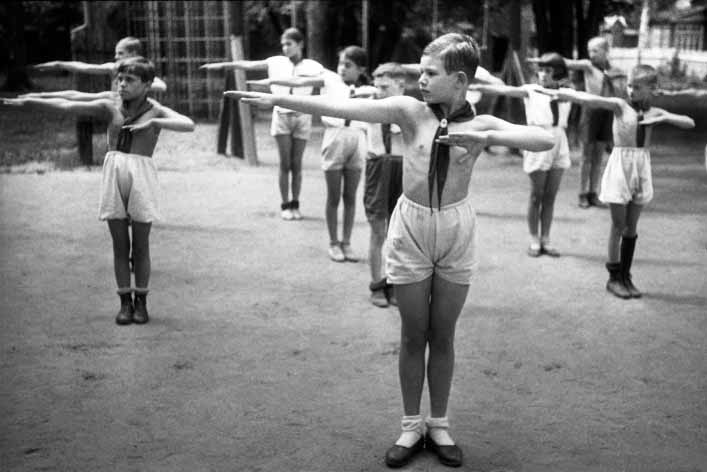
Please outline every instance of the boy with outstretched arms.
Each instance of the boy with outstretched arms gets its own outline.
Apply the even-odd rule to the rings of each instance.
[[[583,107],[579,125],[582,144],[582,161],[580,169],[580,181],[579,206],[586,209],[592,206],[605,207],[598,198],[598,193],[602,161],[605,150],[611,145],[612,130],[611,126],[612,114],[606,111]],[[591,94],[602,96],[614,96],[613,87],[610,79],[605,73],[611,68],[608,60],[609,44],[606,38],[598,36],[590,39],[587,45],[589,59],[576,59],[564,58],[567,68],[571,70],[583,71],[585,91]],[[540,59],[528,59],[532,62],[536,62]]]
[[[112,79],[112,88],[114,92],[117,90],[117,81],[115,77],[119,61],[133,57],[142,57],[142,44],[138,38],[128,36],[119,40],[115,47],[114,62],[108,62],[100,64],[94,64],[78,61],[51,61],[35,65],[34,68],[41,70],[59,70],[96,75],[110,75]],[[71,90],[66,91],[54,92],[45,92],[41,98],[64,98],[78,100],[104,98],[93,95],[83,95],[79,92]],[[166,83],[161,79],[155,76],[149,89],[153,92],[166,92]]]
[[[447,34],[436,39],[426,47],[421,58],[421,74],[418,81],[424,102],[408,96],[398,96],[377,100],[344,99],[335,101],[325,97],[281,96],[251,92],[227,91],[227,95],[265,106],[279,105],[304,112],[376,123],[395,123],[400,127],[403,141],[403,192],[392,214],[386,244],[390,247],[386,262],[387,279],[394,285],[402,322],[399,367],[404,412],[401,438],[386,452],[386,463],[393,468],[402,466],[424,447],[434,452],[444,464],[457,466],[462,464],[462,452],[448,433],[447,407],[454,365],[453,341],[456,322],[465,301],[475,265],[475,212],[471,205],[469,190],[473,166],[485,145],[502,145],[540,151],[553,147],[553,137],[540,128],[515,125],[489,115],[475,116],[465,97],[470,78],[474,76],[479,58],[479,48],[471,37],[460,34]],[[430,417],[426,420],[427,433],[419,410],[426,369],[430,395]],[[429,360],[425,366],[425,353],[429,346]]]
[[[149,237],[152,222],[159,218],[157,168],[152,157],[161,129],[168,129],[176,131],[192,131],[195,127],[193,121],[147,97],[154,75],[154,65],[140,56],[121,61],[117,71],[118,89],[116,98],[105,98],[89,101],[75,101],[58,98],[29,98],[3,99],[0,103],[13,106],[28,106],[40,110],[51,109],[90,116],[108,121],[108,152],[104,159],[99,208],[99,218],[107,221],[113,244],[114,270],[121,303],[121,308],[116,317],[116,322],[122,325],[131,323],[144,324],[149,320],[146,302],[151,268],[150,264]],[[134,261],[135,287],[131,285],[129,255],[131,247]],[[128,217],[132,219],[132,243],[129,231]]]
[[[639,65],[633,69],[626,87],[626,98],[612,97],[602,97],[569,89],[560,89],[554,93],[558,99],[572,101],[588,108],[607,110],[614,115],[612,130],[614,145],[602,177],[600,199],[609,205],[612,223],[608,243],[608,261],[606,265],[610,275],[606,287],[609,292],[624,299],[641,297],[641,292],[634,286],[630,272],[637,238],[636,228],[642,209],[653,198],[653,190],[649,150],[653,125],[663,123],[683,128],[694,128],[694,121],[688,116],[671,113],[651,105],[651,100],[657,85],[657,74],[653,66]]]

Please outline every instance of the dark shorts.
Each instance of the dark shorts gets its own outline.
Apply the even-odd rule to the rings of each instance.
[[[365,168],[364,203],[365,212],[368,219],[389,219],[398,199],[402,193],[402,157],[388,154],[376,155],[369,153]]]
[[[579,125],[581,139],[583,143],[587,143],[599,141],[604,142],[612,142],[612,134],[613,112],[606,110],[600,110],[583,107]]]

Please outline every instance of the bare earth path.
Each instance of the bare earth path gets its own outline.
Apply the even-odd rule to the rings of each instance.
[[[395,310],[375,308],[367,302],[367,262],[339,264],[328,261],[323,217],[324,185],[318,166],[318,139],[310,142],[305,160],[302,222],[279,220],[274,149],[263,122],[258,122],[261,166],[255,169],[211,153],[215,126],[201,124],[194,136],[165,134],[156,158],[161,168],[163,221],[154,225],[152,240],[151,322],[145,326],[117,327],[112,320],[117,308],[108,231],[95,217],[100,170],[1,175],[0,288],[0,469],[4,471],[384,471],[383,453],[397,436],[400,412],[397,372],[399,318]],[[707,352],[705,348],[707,293],[707,175],[698,134],[675,134],[670,144],[654,150],[655,198],[640,220],[634,280],[647,293],[642,300],[622,301],[606,294],[605,245],[609,221],[606,210],[576,208],[577,162],[564,178],[557,204],[553,238],[564,257],[528,259],[525,214],[528,183],[516,157],[487,157],[478,162],[473,182],[474,201],[479,217],[480,268],[458,326],[456,372],[450,409],[454,435],[465,451],[465,471],[662,471],[694,472],[707,470]],[[363,256],[369,230],[359,207],[353,243]],[[407,470],[445,470],[430,454],[423,454]]]

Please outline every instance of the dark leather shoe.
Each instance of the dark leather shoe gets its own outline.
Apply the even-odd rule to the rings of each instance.
[[[587,198],[590,205],[599,208],[608,208],[608,205],[600,201],[596,193],[595,192],[591,192],[587,194]]]
[[[579,194],[579,207],[585,209],[589,208],[591,205],[588,199],[588,194],[584,193],[580,193],[582,194]]]
[[[429,451],[435,453],[442,464],[451,467],[461,467],[463,460],[462,450],[457,445],[445,446],[437,445],[428,433],[425,438],[425,446]]]
[[[407,447],[396,445],[392,446],[386,453],[385,460],[386,465],[391,468],[397,468],[402,467],[408,463],[415,455],[424,449],[425,442],[424,437],[421,436],[419,440],[411,447]]]

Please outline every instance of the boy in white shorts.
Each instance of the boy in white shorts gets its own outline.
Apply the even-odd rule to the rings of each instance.
[[[120,62],[117,69],[118,98],[105,98],[89,101],[74,101],[58,98],[29,98],[3,99],[2,103],[6,105],[33,107],[42,110],[52,109],[99,118],[108,122],[108,152],[104,160],[99,209],[99,219],[107,220],[113,243],[114,269],[121,305],[115,322],[122,325],[133,323],[144,325],[149,319],[146,303],[150,273],[149,235],[152,222],[159,218],[157,171],[152,156],[161,128],[177,131],[193,131],[194,125],[191,119],[172,110],[147,97],[154,75],[154,64],[141,57],[133,57]],[[131,286],[129,256],[131,247],[134,261],[135,287]],[[129,229],[128,218],[132,219],[132,245]]]
[[[489,115],[475,116],[465,98],[469,82],[474,75],[479,59],[479,48],[471,37],[460,34],[447,34],[435,40],[426,47],[421,58],[421,74],[418,82],[424,102],[408,96],[398,96],[377,100],[333,100],[322,97],[277,96],[252,92],[227,91],[226,94],[259,105],[280,105],[306,112],[376,123],[395,123],[400,127],[403,139],[403,192],[392,215],[386,244],[390,246],[386,266],[388,279],[394,286],[402,321],[399,372],[403,402],[402,435],[386,453],[386,465],[399,468],[408,462],[424,447],[436,454],[442,463],[453,466],[462,465],[462,452],[448,433],[447,407],[453,374],[454,355],[453,344],[455,327],[467,295],[475,264],[475,234],[474,211],[470,202],[469,185],[474,164],[485,146],[496,144],[539,151],[550,149],[553,145],[552,135],[541,128],[515,125]],[[427,432],[419,411],[426,370],[429,374],[430,417],[426,420]],[[426,351],[429,346],[429,357],[426,362]]]
[[[558,88],[560,84],[568,84],[568,74],[564,59],[558,53],[545,53],[537,61],[537,83],[518,86],[471,84],[470,89],[480,91],[485,94],[492,94],[520,98],[524,100],[527,124],[542,127],[552,133],[556,142],[551,150],[540,152],[523,151],[523,170],[528,174],[531,185],[527,216],[527,221],[531,240],[527,252],[530,257],[537,257],[543,254],[559,258],[559,251],[550,244],[550,230],[553,219],[555,200],[564,170],[570,167],[570,154],[567,136],[565,131],[571,106],[570,102],[553,100],[546,92],[546,88]]]
[[[639,217],[644,205],[651,201],[653,193],[649,148],[653,124],[666,123],[682,128],[694,128],[694,121],[688,116],[670,113],[665,110],[651,106],[651,100],[657,85],[657,72],[649,65],[638,65],[633,69],[626,87],[626,98],[604,97],[562,88],[555,94],[558,99],[572,101],[588,107],[605,109],[613,112],[614,118],[612,128],[614,147],[602,176],[600,200],[609,204],[612,222],[608,243],[608,260],[606,267],[610,275],[606,287],[609,292],[620,298],[639,298],[642,294],[633,284],[630,270],[633,259],[637,237],[636,230]]]

